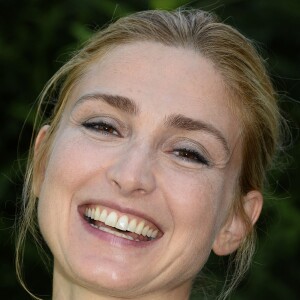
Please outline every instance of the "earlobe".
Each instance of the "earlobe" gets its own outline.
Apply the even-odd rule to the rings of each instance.
[[[36,197],[39,197],[40,189],[44,177],[45,167],[45,163],[44,158],[41,152],[42,152],[42,146],[44,143],[46,135],[50,127],[49,125],[45,125],[40,129],[35,141],[34,148],[34,154],[33,161],[34,159],[33,180],[33,191]]]
[[[243,208],[243,212],[237,212],[230,216],[227,221],[221,229],[216,237],[212,248],[215,254],[222,256],[224,255],[228,255],[236,251],[244,239],[252,228],[256,222],[261,212],[262,207],[263,203],[263,198],[261,192],[254,190],[248,193],[243,197],[242,202]]]

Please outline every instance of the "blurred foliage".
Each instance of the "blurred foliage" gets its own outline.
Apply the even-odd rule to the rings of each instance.
[[[299,104],[300,94],[300,77],[299,73],[300,61],[300,1],[296,0],[229,0],[225,1],[211,0],[196,1],[172,0],[134,0],[128,1],[80,0],[50,1],[32,0],[18,1],[14,0],[0,1],[1,16],[0,21],[0,61],[2,73],[1,88],[2,125],[0,129],[1,143],[0,203],[1,245],[1,270],[0,274],[1,290],[1,299],[30,299],[16,281],[14,269],[14,218],[22,187],[22,168],[30,141],[33,121],[32,107],[46,82],[67,58],[67,54],[75,49],[92,34],[94,30],[119,17],[135,11],[158,8],[171,9],[183,5],[214,11],[227,23],[236,27],[247,36],[255,41],[267,63],[275,85],[280,95],[282,108],[288,119],[294,139],[291,146],[287,147],[288,160],[285,159],[286,169],[283,173],[276,169],[271,174],[270,190],[273,194],[266,199],[266,205],[258,225],[259,243],[252,270],[233,296],[233,300],[262,299],[299,299],[300,291],[300,207],[299,162],[300,146],[298,135],[300,112]],[[25,273],[30,288],[35,292],[42,295],[51,294],[51,275],[47,274],[33,245],[28,241],[25,260]],[[196,294],[193,299],[198,299]]]

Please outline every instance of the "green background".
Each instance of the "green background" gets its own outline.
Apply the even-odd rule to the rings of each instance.
[[[143,0],[119,1],[90,0],[42,1],[35,0],[19,1],[0,1],[0,24],[1,108],[0,144],[1,158],[0,187],[0,299],[30,299],[16,281],[14,269],[14,221],[17,205],[20,201],[20,194],[22,187],[22,173],[19,166],[24,165],[31,135],[33,116],[31,109],[45,83],[63,63],[68,53],[76,48],[91,35],[95,29],[120,16],[139,10],[158,8],[171,9],[183,5],[215,11],[227,23],[233,25],[250,38],[256,40],[262,54],[266,61],[274,83],[280,95],[282,109],[289,122],[294,139],[286,141],[286,155],[281,157],[285,167],[284,171],[276,170],[271,173],[270,196],[266,199],[263,213],[258,225],[259,242],[252,269],[231,299],[239,299],[286,299],[291,300],[300,298],[300,203],[299,156],[300,152],[299,133],[300,106],[300,0],[268,0],[186,1],[182,0],[150,1]],[[51,275],[47,274],[33,245],[28,243],[25,260],[25,273],[30,288],[40,295],[49,295],[51,291]]]

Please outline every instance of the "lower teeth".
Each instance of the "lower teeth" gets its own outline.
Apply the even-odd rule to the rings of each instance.
[[[91,223],[90,224],[91,226],[100,230],[117,236],[120,237],[130,240],[134,240],[131,236],[127,235],[126,234],[115,231],[103,226],[97,226]],[[135,241],[139,241],[137,238]]]

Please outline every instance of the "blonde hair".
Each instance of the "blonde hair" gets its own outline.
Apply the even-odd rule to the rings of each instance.
[[[222,75],[228,90],[233,97],[232,108],[237,110],[242,124],[242,164],[237,185],[238,195],[233,202],[232,210],[243,216],[244,222],[249,233],[242,245],[233,257],[234,270],[232,277],[220,297],[225,299],[237,284],[249,267],[254,249],[254,232],[241,203],[241,197],[251,190],[263,190],[267,170],[271,166],[274,155],[279,145],[280,131],[280,115],[275,93],[263,63],[260,57],[250,41],[233,28],[219,21],[213,14],[199,10],[178,10],[170,12],[157,10],[140,12],[121,18],[104,29],[94,34],[81,50],[74,55],[53,77],[46,86],[40,96],[35,129],[42,123],[52,124],[50,129],[33,161],[33,149],[30,154],[23,192],[23,204],[22,217],[19,223],[19,233],[17,241],[16,267],[18,277],[25,288],[21,273],[22,256],[26,235],[29,230],[37,242],[41,243],[36,220],[36,197],[33,189],[39,179],[36,175],[49,154],[54,136],[59,124],[62,113],[67,102],[69,93],[84,74],[87,68],[96,60],[104,56],[108,51],[117,46],[138,41],[151,41],[174,47],[191,48],[210,60]]]

